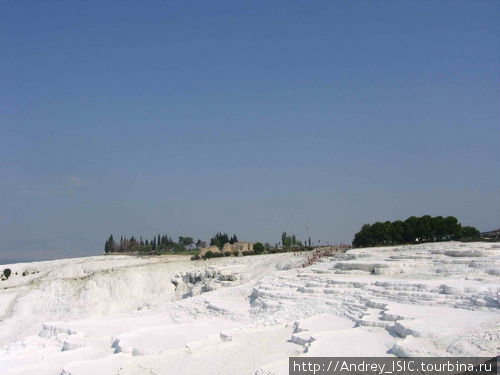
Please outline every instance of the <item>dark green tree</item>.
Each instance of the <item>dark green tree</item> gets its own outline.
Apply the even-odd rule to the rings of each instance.
[[[462,230],[461,226],[456,217],[450,216],[449,216],[444,219],[445,225],[446,236],[450,239],[455,240],[460,238],[462,233],[461,234]]]
[[[211,238],[210,243],[211,246],[217,246],[218,248],[222,248],[226,242],[227,243],[231,241],[230,240],[227,234],[227,233],[222,234],[224,233],[218,232],[215,236]]]
[[[7,268],[5,270],[4,268],[3,274],[6,279],[8,279],[10,277],[11,273],[11,269]]]
[[[469,226],[465,226],[463,227],[462,228],[462,234],[461,232],[462,239],[472,240],[473,239],[480,239],[480,232],[476,228]]]
[[[390,244],[413,243],[417,243],[433,241],[455,240],[462,239],[478,239],[480,235],[478,229],[471,227],[462,227],[456,218],[451,216],[444,218],[440,216],[436,217],[432,217],[428,215],[420,217],[411,216],[403,222],[399,220],[393,222],[387,221],[383,223],[378,221],[372,225],[366,224],[355,235],[353,241],[353,246],[358,247],[364,247]]]
[[[445,222],[444,218],[441,216],[437,216],[432,218],[432,222],[433,234],[436,242],[437,241],[442,241],[445,237],[446,233]]]
[[[405,242],[408,243],[415,243],[416,240],[418,236],[417,227],[418,220],[416,216],[412,216],[408,218],[404,221],[406,229],[405,234]]]
[[[115,243],[112,235],[110,235],[108,239],[105,243],[105,253],[113,252],[115,249],[116,245]]]
[[[179,245],[181,245],[185,247],[190,245],[194,243],[194,239],[191,237],[187,237],[179,236]]]
[[[262,243],[258,242],[254,244],[253,249],[256,255],[257,254],[262,254],[264,251],[264,245]]]
[[[284,247],[285,245],[285,244],[287,237],[287,233],[285,232],[283,232],[281,238],[281,242]]]
[[[403,243],[404,243],[405,233],[405,224],[401,220],[397,220],[392,223],[391,228],[392,236],[391,234],[392,239],[392,243],[398,244]]]

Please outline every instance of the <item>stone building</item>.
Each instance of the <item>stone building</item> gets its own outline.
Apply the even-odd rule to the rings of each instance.
[[[227,243],[223,246],[222,250],[219,250],[217,246],[211,246],[204,248],[200,250],[199,256],[202,257],[209,251],[213,253],[220,253],[231,252],[235,256],[242,256],[244,251],[253,251],[253,247],[254,243],[250,242],[237,242],[233,244]]]
[[[233,244],[227,243],[225,244],[222,250],[223,253],[227,251],[231,252],[232,253],[236,256],[241,256],[244,251],[253,251],[253,243],[249,242],[237,242]]]

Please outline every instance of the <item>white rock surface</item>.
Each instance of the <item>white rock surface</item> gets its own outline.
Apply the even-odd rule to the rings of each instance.
[[[0,283],[0,369],[3,374],[196,374],[288,374],[288,356],[494,356],[500,352],[500,249],[496,244],[451,242],[408,246],[358,249],[326,258],[308,268],[301,268],[304,255],[283,254],[241,257],[228,257],[192,262],[181,256],[146,257],[105,256],[11,265],[12,277]]]

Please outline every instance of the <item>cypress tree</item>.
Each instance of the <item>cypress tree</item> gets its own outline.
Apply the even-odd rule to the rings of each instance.
[[[105,251],[106,253],[111,252],[114,250],[114,240],[112,235],[111,234],[105,244]]]

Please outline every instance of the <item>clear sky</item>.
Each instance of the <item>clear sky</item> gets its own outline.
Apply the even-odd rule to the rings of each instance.
[[[500,227],[500,1],[331,1],[4,1],[0,2],[0,259],[47,258],[99,253],[108,234],[149,235],[168,232],[171,236],[188,235],[208,240],[217,230],[237,234],[240,240],[279,241],[282,230],[317,241],[350,242],[362,224],[424,214],[457,216],[464,225],[473,225],[484,231]]]

